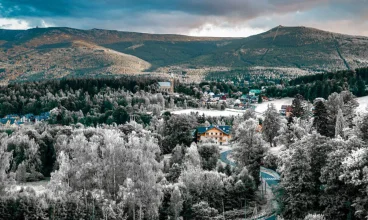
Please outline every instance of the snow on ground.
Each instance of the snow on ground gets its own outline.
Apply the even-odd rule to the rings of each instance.
[[[272,101],[264,102],[259,104],[255,104],[256,108],[255,111],[259,113],[264,113],[267,109],[268,105],[272,103],[275,105],[276,110],[280,110],[282,105],[291,105],[292,103],[293,98],[284,98],[280,99],[277,99]]]
[[[234,111],[228,110],[229,109],[223,111],[217,110],[213,110],[195,109],[182,109],[184,110],[179,110],[171,112],[173,114],[190,114],[191,112],[196,113],[197,111],[199,115],[201,115],[203,114],[207,116],[217,117],[222,116],[237,116],[242,114],[243,113],[238,111]]]
[[[246,111],[244,110],[230,109],[226,109],[222,111],[218,110],[198,109],[185,109],[181,110],[178,110],[170,112],[173,114],[189,114],[192,112],[194,113],[199,112],[197,113],[201,115],[203,114],[207,116],[213,116],[217,117],[222,116],[237,116],[241,115]],[[260,104],[254,104],[256,107],[255,111],[260,114],[263,114],[266,110],[268,105],[272,103],[274,104],[277,110],[280,110],[282,105],[291,105],[292,101],[292,98],[281,98],[283,99],[279,99],[262,103]]]
[[[357,112],[367,112],[368,110],[367,111],[368,103],[368,96],[366,96],[357,98],[356,99],[359,104],[358,109],[357,107]]]
[[[230,145],[219,145],[220,154],[221,153],[232,149],[232,146]]]
[[[48,193],[50,192],[47,186],[47,185],[49,182],[49,180],[42,180],[44,181],[31,182],[20,184],[16,184],[11,186],[6,189],[9,192],[18,192],[22,189],[20,188],[26,188],[28,187],[33,189],[36,193],[36,195],[40,195],[44,193]]]
[[[284,148],[284,145],[278,145],[278,146],[270,148],[268,148],[268,151],[272,154],[276,156],[279,156],[282,150],[284,150],[285,146]]]

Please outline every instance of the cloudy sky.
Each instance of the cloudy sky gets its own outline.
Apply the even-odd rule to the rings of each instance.
[[[330,31],[355,35],[361,35],[368,36],[368,0],[229,0],[0,0],[0,27],[8,29],[25,29],[37,26],[41,27],[60,26],[87,29],[97,28],[152,33],[171,33],[198,36],[214,36],[243,37],[262,32],[279,25],[290,26],[308,26]]]

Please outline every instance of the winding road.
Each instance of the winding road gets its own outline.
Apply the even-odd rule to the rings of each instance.
[[[264,180],[267,184],[267,191],[268,189],[271,193],[272,191],[272,186],[278,185],[278,184],[280,180],[280,176],[275,171],[262,167],[261,168],[260,175],[262,179],[262,183]],[[232,161],[228,159],[228,155],[233,151],[231,150],[227,150],[221,153],[220,154],[220,160],[226,164],[228,164],[232,166],[236,166],[236,164]],[[277,219],[276,213],[275,215],[273,210],[272,213],[261,214],[261,215],[254,218],[251,219],[277,220],[275,219]],[[273,203],[273,207],[276,208],[278,204],[274,201],[269,201]],[[272,198],[269,198],[269,200],[273,200],[274,197],[272,192]]]

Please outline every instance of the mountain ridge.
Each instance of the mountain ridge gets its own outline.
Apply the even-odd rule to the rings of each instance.
[[[346,69],[352,69],[368,65],[368,53],[365,49],[368,45],[368,37],[340,34],[302,26],[286,27],[280,25],[265,32],[247,37],[239,38],[196,37],[183,35],[167,34],[154,34],[97,29],[83,30],[65,27],[39,28],[24,30],[10,30],[0,29],[0,80],[15,80],[20,77],[27,79],[27,75],[35,75],[50,78],[59,78],[70,74],[74,75],[117,74],[133,74],[145,71],[158,71],[182,68],[200,69],[209,68],[249,68],[253,67],[286,68],[298,68],[302,70],[319,71],[326,71]],[[55,65],[37,65],[44,60]],[[83,44],[93,46],[84,48]],[[64,57],[73,57],[73,59],[64,59]],[[75,42],[81,42],[77,46]],[[54,60],[63,59],[59,62]]]

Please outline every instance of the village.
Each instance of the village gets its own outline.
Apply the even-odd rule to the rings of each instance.
[[[198,113],[207,114],[209,110],[212,114],[215,113],[232,116],[240,116],[246,109],[252,109],[262,118],[265,108],[257,112],[257,107],[262,103],[263,106],[278,100],[262,95],[265,91],[265,86],[260,89],[251,89],[247,94],[237,93],[238,98],[229,98],[229,94],[225,93],[204,92],[202,96],[199,100],[200,106],[204,106],[204,108],[179,110],[177,109],[171,113],[176,114],[185,114],[197,112]],[[210,140],[219,145],[229,145],[232,138],[231,131],[233,126],[226,125],[213,124],[203,127],[204,126],[198,127],[193,132],[193,137],[196,142],[206,141]],[[174,93],[174,80],[170,80],[172,81],[158,82],[159,87],[159,91],[172,96],[180,96]],[[287,104],[276,105],[279,114],[284,117],[290,117],[292,110],[291,99],[287,99]],[[261,119],[256,132],[261,132],[262,128]],[[303,106],[307,105],[307,103],[303,101]]]
[[[11,128],[17,128],[24,125],[28,125],[43,121],[47,121],[50,117],[50,112],[44,112],[39,115],[35,115],[31,113],[23,115],[13,114],[6,115],[5,117],[0,119],[0,128],[6,128],[4,129]]]

